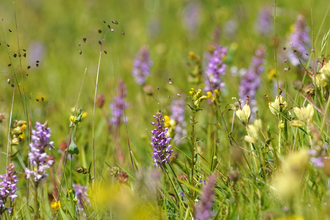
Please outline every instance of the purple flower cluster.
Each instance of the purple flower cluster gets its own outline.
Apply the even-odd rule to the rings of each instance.
[[[127,121],[127,119],[125,118],[123,118],[124,112],[125,109],[128,108],[129,104],[124,100],[127,94],[126,85],[124,84],[122,79],[120,79],[119,82],[119,86],[117,90],[116,89],[117,95],[114,99],[113,102],[110,103],[110,106],[112,117],[110,120],[111,124],[118,127],[122,120],[125,124]]]
[[[186,135],[187,131],[185,130],[186,124],[184,120],[185,119],[184,110],[185,104],[183,99],[177,99],[173,100],[171,108],[172,116],[171,114],[170,119],[174,120],[176,122],[175,129],[175,134],[173,139],[176,144],[179,144],[183,141],[180,139]]]
[[[2,182],[0,182],[0,217],[1,219],[1,215],[6,209],[5,204],[7,199],[9,198],[11,202],[15,202],[14,201],[17,196],[15,193],[16,193],[17,188],[16,183],[18,182],[17,175],[17,171],[14,170],[14,163],[10,163],[9,166],[6,167],[7,173],[3,175],[0,175],[0,180],[1,178]]]
[[[206,71],[205,91],[214,91],[212,90],[223,88],[225,84],[221,79],[221,76],[225,74],[226,64],[223,62],[227,52],[227,48],[220,45],[218,46],[217,46],[209,60],[208,67]]]
[[[162,166],[171,155],[173,151],[171,148],[170,142],[171,138],[166,136],[168,129],[169,128],[165,128],[163,124],[164,120],[161,113],[157,111],[157,114],[152,116],[158,121],[156,122],[151,122],[151,124],[156,126],[157,127],[150,132],[153,134],[151,144],[153,147],[153,151],[154,165],[159,167],[163,167]]]
[[[50,157],[45,151],[48,146],[50,151],[53,146],[55,142],[51,141],[50,142],[51,132],[50,128],[47,128],[46,125],[37,122],[35,128],[35,130],[32,130],[32,142],[29,144],[30,150],[28,154],[29,160],[31,165],[31,169],[26,168],[25,172],[26,174],[27,179],[28,177],[29,179],[32,174],[34,177],[34,182],[38,182],[46,178],[48,175],[46,171],[54,162],[54,160],[50,158]]]
[[[76,193],[77,201],[76,211],[79,215],[80,214],[84,212],[84,207],[92,205],[90,203],[90,202],[89,198],[85,195],[87,195],[87,187],[82,186],[79,184],[73,184],[73,187]]]
[[[249,96],[249,104],[252,111],[253,113],[256,109],[256,103],[255,96],[256,98],[256,93],[260,85],[261,81],[260,75],[263,73],[264,69],[263,63],[264,63],[265,52],[265,48],[262,44],[256,51],[254,56],[252,57],[252,61],[250,66],[243,76],[241,80],[241,83],[239,87],[239,96],[243,103],[246,103],[247,96]]]
[[[306,24],[306,21],[302,15],[299,15],[294,25],[293,30],[293,31],[290,36],[290,44],[291,48],[288,52],[288,57],[291,63],[295,66],[299,65],[299,60],[303,61],[301,62],[306,62],[308,59],[308,50],[311,44],[310,38],[309,35],[309,29]]]
[[[145,44],[140,50],[137,55],[134,61],[134,65],[133,67],[132,74],[135,78],[136,81],[139,85],[143,85],[145,83],[146,79],[146,77],[150,75],[150,68],[152,64],[152,62],[149,57],[149,53],[148,48]]]
[[[272,17],[271,12],[271,8],[269,7],[263,7],[259,13],[259,15],[257,21],[257,25],[256,25],[258,29],[259,33],[260,33],[263,35],[268,35],[273,29]]]
[[[209,178],[207,182],[202,189],[201,195],[200,196],[200,200],[198,204],[197,203],[196,211],[195,215],[196,219],[201,220],[207,220],[211,219],[212,215],[214,214],[212,210],[213,203],[215,199],[214,187],[216,182],[216,175],[214,174],[212,174]]]

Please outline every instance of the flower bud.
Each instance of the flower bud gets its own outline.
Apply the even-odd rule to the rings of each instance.
[[[96,106],[99,106],[97,107],[102,108],[105,102],[105,98],[103,94],[97,94],[96,101]]]

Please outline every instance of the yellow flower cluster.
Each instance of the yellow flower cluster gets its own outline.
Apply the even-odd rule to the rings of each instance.
[[[16,121],[15,119],[14,123],[13,128],[11,131],[11,142],[13,145],[17,145],[25,138],[25,134],[24,132],[26,128],[26,121],[20,120],[21,121]]]

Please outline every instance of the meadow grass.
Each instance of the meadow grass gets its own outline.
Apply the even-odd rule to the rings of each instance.
[[[0,3],[0,131],[0,219],[330,219],[330,201],[329,116],[330,65],[328,58],[330,24],[328,20],[330,4],[326,1],[206,1],[145,0],[133,1],[22,1],[12,2],[5,0]]]

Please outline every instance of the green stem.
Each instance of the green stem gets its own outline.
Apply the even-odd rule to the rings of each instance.
[[[38,195],[38,184],[39,186],[38,182],[36,182],[35,187],[35,210],[36,208],[35,213],[36,211],[34,218],[36,220],[40,219],[39,218],[39,210]]]
[[[191,148],[192,159],[191,164],[192,165],[191,170],[191,185],[194,185],[194,173],[195,159],[194,161],[195,155],[195,141],[196,143],[195,138],[195,125],[196,121],[195,123],[196,112],[194,108],[192,118],[192,122],[191,139],[192,143]]]

